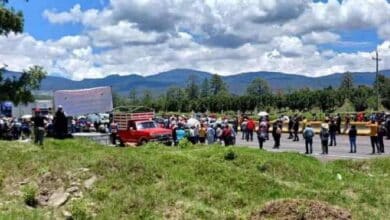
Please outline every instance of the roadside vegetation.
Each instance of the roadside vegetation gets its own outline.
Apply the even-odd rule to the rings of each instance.
[[[293,89],[286,91],[272,89],[268,82],[260,78],[254,79],[247,87],[246,91],[242,95],[231,94],[226,84],[219,75],[213,75],[211,79],[206,79],[202,82],[194,75],[190,76],[187,83],[186,88],[172,87],[158,97],[147,90],[139,91],[132,89],[127,97],[114,94],[114,106],[139,105],[150,107],[159,112],[167,113],[168,112],[216,112],[225,114],[231,112],[236,115],[237,111],[249,113],[253,112],[264,111],[276,113],[316,113],[317,117],[330,113],[384,111],[390,108],[390,78],[380,75],[371,87],[369,86],[355,85],[353,79],[353,75],[347,72],[343,74],[343,78],[339,85],[334,85],[321,89],[312,89],[308,88],[298,89]],[[379,91],[380,100],[378,104],[378,92]]]
[[[390,201],[389,184],[390,158],[375,159],[364,161],[337,161],[324,163],[314,158],[294,153],[274,153],[247,148],[226,148],[219,146],[192,146],[187,143],[182,143],[177,147],[167,147],[156,144],[150,144],[141,148],[114,148],[104,147],[84,140],[68,140],[62,141],[48,140],[43,149],[28,143],[0,142],[0,219],[35,219],[72,217],[76,219],[162,219],[257,219],[263,217],[278,218],[282,216],[309,217],[318,217],[321,212],[328,219],[335,218],[334,213],[341,213],[345,219],[386,219],[390,214]]]

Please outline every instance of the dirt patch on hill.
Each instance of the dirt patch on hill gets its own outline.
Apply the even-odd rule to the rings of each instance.
[[[267,203],[262,209],[261,211],[253,213],[250,218],[251,220],[270,219],[296,220],[309,219],[337,219],[346,220],[353,219],[349,211],[329,204],[325,202],[309,200],[292,200],[280,200]]]

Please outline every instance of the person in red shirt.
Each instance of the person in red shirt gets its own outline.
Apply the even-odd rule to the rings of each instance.
[[[229,125],[226,125],[223,130],[222,137],[224,141],[225,145],[225,146],[229,146],[232,145],[232,130]]]
[[[246,139],[249,143],[250,140],[252,143],[253,139],[253,133],[255,129],[255,125],[256,126],[254,121],[251,119],[249,119],[246,127]]]

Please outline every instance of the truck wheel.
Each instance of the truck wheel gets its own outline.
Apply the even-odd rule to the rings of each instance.
[[[142,139],[140,142],[140,146],[146,145],[148,142],[146,139]]]

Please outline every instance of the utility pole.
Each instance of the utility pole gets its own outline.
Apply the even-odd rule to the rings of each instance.
[[[376,49],[376,57],[371,58],[376,61],[376,87],[377,87],[376,89],[377,97],[376,110],[379,111],[380,96],[379,91],[379,61],[381,61],[381,59],[379,57],[378,53],[378,49]]]

